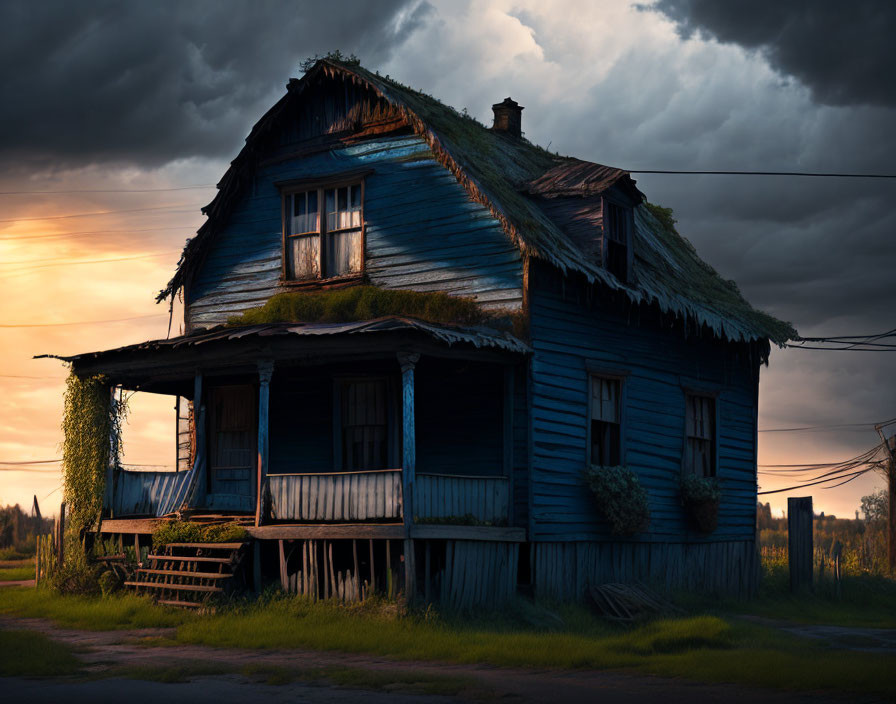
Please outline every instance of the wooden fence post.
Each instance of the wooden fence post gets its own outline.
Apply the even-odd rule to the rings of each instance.
[[[797,592],[807,588],[812,590],[813,568],[813,510],[811,497],[790,497],[788,501],[788,555],[791,591]]]
[[[39,532],[36,535],[35,572],[35,587],[38,587],[40,583],[41,551],[41,543],[42,537]]]
[[[56,547],[57,551],[57,563],[58,567],[62,567],[64,560],[64,547],[65,525],[65,502],[62,502],[60,506],[60,512],[57,524],[57,543]]]

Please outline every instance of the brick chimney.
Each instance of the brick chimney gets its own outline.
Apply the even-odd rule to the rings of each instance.
[[[493,130],[498,131],[505,132],[515,137],[521,137],[522,132],[521,127],[521,113],[524,108],[514,101],[508,96],[503,102],[492,105],[494,116]]]

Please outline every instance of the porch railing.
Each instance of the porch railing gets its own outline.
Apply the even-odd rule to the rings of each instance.
[[[171,497],[180,496],[185,492],[185,485],[190,479],[191,472],[114,470],[112,479],[113,483],[111,514],[116,517],[133,516],[156,516],[166,503],[171,503]]]
[[[461,519],[469,517],[484,523],[500,524],[508,521],[509,511],[509,482],[506,476],[478,476],[418,473],[415,478],[414,491],[414,507],[415,519]]]
[[[276,520],[326,521],[357,521],[377,519],[400,519],[402,515],[402,473],[400,469],[370,471],[267,475],[271,499],[271,519]]]

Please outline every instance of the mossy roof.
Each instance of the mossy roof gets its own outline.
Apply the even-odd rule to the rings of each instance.
[[[289,101],[298,100],[305,89],[322,76],[350,79],[381,96],[399,111],[416,134],[427,142],[438,161],[451,171],[473,199],[488,208],[523,253],[549,262],[564,272],[579,272],[588,280],[625,293],[633,302],[659,305],[659,309],[689,318],[720,336],[736,341],[770,340],[781,346],[798,333],[789,325],[755,309],[742,297],[735,284],[720,277],[674,229],[664,227],[643,204],[636,208],[636,231],[634,241],[633,284],[623,284],[593,257],[586,255],[538,203],[539,197],[580,195],[589,197],[615,185],[639,200],[644,199],[627,171],[553,154],[525,140],[492,130],[432,97],[351,63],[322,58],[300,79],[290,79],[287,94],[253,127],[246,144],[220,183],[218,196],[203,210],[209,219],[185,248],[176,273],[159,298],[172,295],[185,283],[244,182],[250,179],[255,145],[262,135],[276,129]]]

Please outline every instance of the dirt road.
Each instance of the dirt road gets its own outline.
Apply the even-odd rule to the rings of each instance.
[[[438,703],[501,698],[509,702],[533,702],[627,704],[634,702],[748,704],[760,701],[769,704],[799,703],[856,702],[856,697],[839,698],[820,693],[795,694],[614,672],[518,669],[425,662],[402,662],[371,656],[301,650],[277,651],[222,649],[188,645],[146,647],[149,641],[174,637],[174,629],[151,629],[128,631],[85,631],[59,628],[44,620],[0,617],[0,628],[34,630],[77,648],[89,673],[98,676],[124,668],[148,669],[195,664],[198,670],[212,662],[224,672],[241,672],[246,666],[280,668],[301,672],[332,668],[348,668],[360,674],[355,689],[321,681],[268,685],[234,674],[198,675],[190,681],[170,684],[120,679],[100,679],[83,681],[4,679],[0,683],[3,693],[14,701],[41,702],[120,701],[124,692],[129,704],[145,702],[172,704],[180,702],[226,704],[264,699],[267,703],[304,701],[341,703],[356,701],[362,697],[371,704]],[[420,688],[410,683],[415,676],[454,683],[452,697],[418,693]],[[380,679],[375,692],[364,688],[364,672]],[[396,685],[387,684],[393,674]]]

